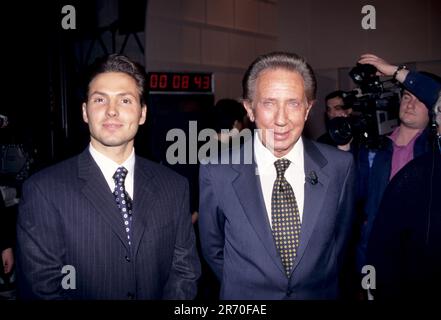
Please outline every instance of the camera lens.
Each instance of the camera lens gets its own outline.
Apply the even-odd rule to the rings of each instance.
[[[354,82],[358,84],[365,83],[372,81],[372,79],[376,77],[376,72],[377,70],[375,66],[368,64],[357,64],[349,73],[350,77],[354,80]]]
[[[353,136],[352,128],[348,117],[337,117],[330,120],[328,124],[328,132],[332,140],[338,145],[344,145],[350,142]]]

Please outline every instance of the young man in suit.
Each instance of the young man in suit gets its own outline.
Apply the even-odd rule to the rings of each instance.
[[[200,167],[200,216],[199,225],[203,255],[221,281],[221,299],[334,299],[339,297],[339,276],[343,262],[345,245],[350,230],[353,213],[353,162],[351,154],[300,137],[315,98],[316,82],[312,69],[300,56],[288,53],[272,53],[258,57],[251,65],[243,80],[243,103],[250,119],[259,129],[253,138],[245,142],[241,149],[233,151],[232,159],[245,159],[247,151],[252,150],[252,161],[240,161],[240,163],[218,164],[216,160]]]
[[[82,115],[90,130],[90,145],[81,154],[37,173],[25,183],[19,211],[17,228],[18,290],[19,297],[34,299],[193,299],[196,294],[196,282],[200,274],[200,267],[189,209],[188,185],[185,179],[162,166],[136,156],[134,152],[134,138],[139,126],[145,122],[147,111],[144,96],[145,79],[143,70],[125,56],[113,54],[98,61],[94,66],[88,84],[86,101],[82,104]]]

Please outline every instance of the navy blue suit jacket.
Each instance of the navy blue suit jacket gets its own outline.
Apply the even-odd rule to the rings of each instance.
[[[19,210],[17,229],[18,283],[18,297],[45,299],[190,299],[196,296],[196,282],[200,274],[200,266],[195,245],[195,238],[189,210],[188,185],[186,180],[169,169],[136,156],[134,179],[133,225],[132,246],[128,245],[121,215],[116,205],[114,197],[99,168],[86,149],[82,154],[39,172],[26,181]],[[63,277],[71,273],[62,274],[62,268],[66,265],[73,266],[75,270],[75,289],[64,289],[62,285]]]
[[[290,277],[286,276],[281,260],[275,245],[263,198],[255,164],[211,164],[201,165],[200,174],[200,215],[199,226],[202,250],[205,258],[221,282],[221,299],[336,299],[339,294],[339,273],[341,269],[345,244],[351,227],[353,212],[354,173],[352,155],[328,146],[304,139],[304,155],[305,177],[314,171],[318,179],[317,183],[305,182],[304,207],[299,248]],[[249,139],[242,148],[241,152],[254,143]]]

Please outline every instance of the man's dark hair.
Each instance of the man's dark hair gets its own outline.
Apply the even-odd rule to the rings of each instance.
[[[86,75],[86,80],[85,95],[83,98],[85,103],[88,98],[89,88],[90,84],[96,76],[103,73],[114,72],[118,72],[127,74],[135,80],[140,98],[141,105],[145,104],[147,91],[145,87],[146,81],[146,77],[145,72],[143,67],[137,63],[134,62],[125,55],[116,54],[113,54],[98,58],[97,58],[93,64],[88,68]]]
[[[244,108],[241,103],[235,100],[231,99],[220,99],[212,109],[212,117],[213,129],[219,133],[222,129],[226,129],[231,130],[236,120],[243,123],[243,119],[246,113]]]
[[[334,91],[325,96],[325,102],[326,102],[331,99],[338,97],[343,99],[343,94],[345,93],[341,90],[336,90],[338,91]]]
[[[313,70],[303,57],[293,53],[281,52],[273,52],[271,53],[259,56],[249,67],[245,74],[242,82],[243,92],[243,99],[251,101],[254,96],[256,81],[259,76],[263,71],[271,69],[273,70],[280,69],[296,72],[303,78],[304,82],[305,92],[308,103],[314,101],[316,96],[316,79]]]

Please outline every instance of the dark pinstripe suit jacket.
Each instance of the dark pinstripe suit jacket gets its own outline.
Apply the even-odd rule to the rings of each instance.
[[[195,239],[188,204],[188,185],[185,179],[168,169],[136,156],[134,179],[133,236],[131,248],[127,244],[123,221],[111,192],[99,168],[87,149],[80,155],[41,171],[30,178],[24,185],[22,201],[19,208],[17,231],[17,245],[18,293],[21,298],[64,299],[192,299],[196,293],[196,282],[200,274],[200,266],[195,245]],[[73,272],[62,274],[62,267],[68,265],[75,267],[76,289],[62,289],[63,277],[69,275],[71,281]]]

